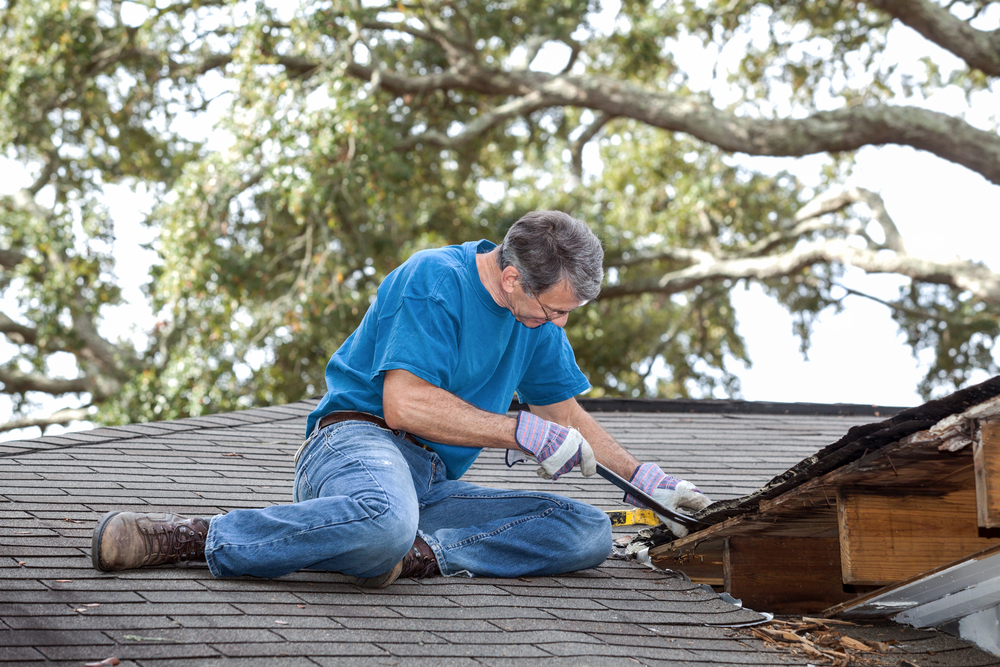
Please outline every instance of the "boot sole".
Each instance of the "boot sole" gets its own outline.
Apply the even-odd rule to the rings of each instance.
[[[113,571],[102,566],[100,562],[100,550],[101,542],[103,538],[103,534],[110,520],[123,511],[110,511],[101,519],[95,528],[92,540],[92,562],[95,569],[106,572]]]
[[[387,587],[397,580],[402,570],[402,560],[387,573],[375,577],[365,578],[360,578],[347,575],[347,579],[352,583],[363,588],[378,589]]]

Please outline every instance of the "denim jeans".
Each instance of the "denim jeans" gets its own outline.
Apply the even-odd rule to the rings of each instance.
[[[206,543],[206,559],[213,576],[224,577],[247,575],[272,578],[303,569],[341,572],[351,576],[370,577],[385,573],[404,557],[418,533],[434,552],[442,575],[509,577],[558,574],[598,566],[608,556],[613,541],[607,514],[585,503],[544,492],[493,489],[447,478],[440,457],[377,425],[358,421],[343,421],[314,432],[298,458],[294,486],[294,503],[259,509],[239,509],[212,519]]]

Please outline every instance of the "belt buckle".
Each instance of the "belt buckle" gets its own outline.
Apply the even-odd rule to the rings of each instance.
[[[311,442],[312,438],[311,437],[304,440],[297,450],[294,456],[293,460],[293,464],[297,464],[298,461],[302,453],[308,444]]]

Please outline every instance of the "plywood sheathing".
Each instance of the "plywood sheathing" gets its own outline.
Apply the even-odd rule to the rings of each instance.
[[[998,543],[1000,539],[980,536],[976,518],[976,499],[974,488],[961,489],[944,495],[916,495],[900,489],[882,490],[847,488],[839,489],[838,500],[840,535],[840,556],[844,584],[887,585],[927,571]]]
[[[985,528],[1000,528],[1000,420],[982,421],[973,445],[973,453],[976,483],[977,513],[978,525]]]
[[[841,601],[854,597],[852,593],[845,593],[841,580],[840,546],[837,538],[750,536],[735,536],[727,538],[724,551],[724,568],[725,590],[734,597],[752,602],[753,608],[783,614],[797,614],[827,607],[831,600]]]

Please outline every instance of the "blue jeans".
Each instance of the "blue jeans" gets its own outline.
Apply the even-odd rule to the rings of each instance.
[[[315,432],[302,450],[296,468],[293,504],[257,509],[239,509],[212,519],[206,542],[206,559],[213,576],[226,577],[245,575],[272,578],[303,569],[341,572],[350,576],[371,577],[386,573],[404,557],[418,533],[434,552],[442,575],[509,577],[558,574],[598,566],[608,556],[613,541],[607,514],[585,503],[543,492],[498,490],[446,478],[440,457],[377,425],[359,421],[343,421]]]

